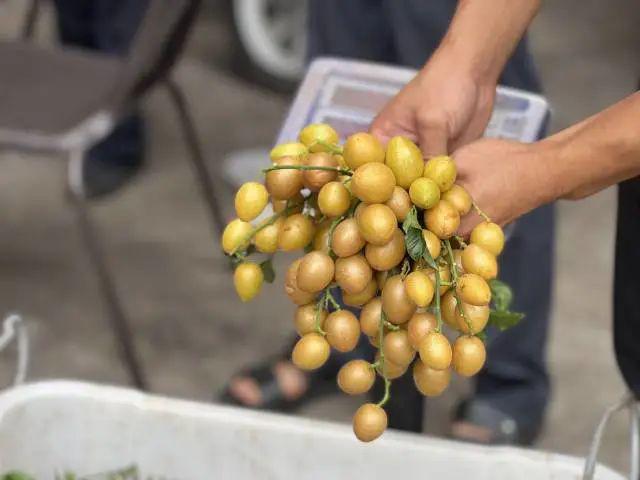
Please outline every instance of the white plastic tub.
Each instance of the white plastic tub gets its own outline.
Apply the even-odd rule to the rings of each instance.
[[[40,480],[51,479],[56,471],[71,469],[80,474],[94,473],[136,464],[145,475],[158,475],[177,480],[332,479],[386,479],[408,478],[455,480],[580,479],[583,463],[582,459],[514,448],[489,448],[431,438],[426,436],[389,432],[373,444],[363,444],[354,439],[350,426],[227,407],[187,402],[142,394],[131,390],[73,382],[56,381],[18,387],[0,394],[0,472],[20,468]],[[620,480],[622,476],[604,467],[598,467],[597,479]]]

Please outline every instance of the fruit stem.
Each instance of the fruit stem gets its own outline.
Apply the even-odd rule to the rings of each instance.
[[[436,330],[439,334],[442,330],[442,319],[440,303],[440,288],[441,284],[440,271],[436,262],[436,268],[434,269],[435,283],[435,299],[434,314],[437,320],[437,326]]]
[[[316,305],[315,318],[315,328],[316,332],[323,336],[326,336],[326,332],[322,328],[320,324],[320,319],[321,315],[320,314],[322,310],[326,310],[326,294],[320,298]]]
[[[491,220],[489,216],[484,212],[482,211],[478,205],[474,202],[472,202],[472,204],[477,213],[487,222],[491,222]]]
[[[388,401],[390,397],[390,383],[391,383],[386,374],[385,355],[382,347],[384,339],[384,328],[386,323],[388,323],[384,311],[381,311],[378,328],[379,330],[379,345],[378,349],[379,353],[379,357],[377,363],[379,364],[381,373],[385,383],[385,388],[384,395],[380,402],[377,405],[381,407],[385,405]]]
[[[297,208],[303,205],[303,203],[296,203],[298,204],[288,205],[280,212],[274,214],[259,226],[253,229],[239,244],[240,245],[230,252],[229,256],[234,256],[241,260],[245,258],[245,255],[238,253],[238,249],[242,246],[249,243],[255,235],[261,231],[269,226],[273,225],[280,217],[288,215],[292,211]]]
[[[384,327],[392,331],[397,331],[401,329],[399,326],[385,320],[384,323]]]
[[[452,283],[453,290],[456,301],[456,308],[463,317],[468,328],[472,335],[474,333],[471,323],[465,311],[461,306],[462,304],[460,299],[456,288],[458,281],[458,270],[453,253],[450,242],[447,238],[444,242],[446,246],[449,258],[449,265],[453,280]]]
[[[408,274],[410,272],[411,266],[408,260],[408,259],[405,258],[403,262],[403,263],[400,274],[402,279],[404,279]]]
[[[319,145],[327,149],[333,154],[340,154],[340,156],[343,152],[343,147],[339,146],[340,145],[331,144],[321,140],[317,140],[312,146]]]
[[[461,247],[466,248],[468,245],[461,236],[456,235],[454,238],[455,238],[458,243],[459,243]]]
[[[330,302],[335,310],[341,310],[342,308],[338,302],[337,302],[333,296],[330,291],[330,288],[326,288],[325,295],[328,302]]]
[[[384,395],[382,399],[378,402],[377,406],[382,407],[388,402],[391,396],[390,395],[390,391],[391,381],[386,377],[382,377],[384,378],[385,386]]]
[[[334,171],[342,175],[350,176],[354,173],[349,170],[335,167],[320,166],[302,165],[275,165],[273,166],[262,170],[263,173],[267,173],[271,171],[278,170],[315,170]]]

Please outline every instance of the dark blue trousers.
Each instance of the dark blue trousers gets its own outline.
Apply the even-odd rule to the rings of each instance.
[[[126,55],[148,4],[148,0],[55,0],[60,41],[64,44],[121,56]],[[94,146],[89,152],[89,160],[115,164],[138,163],[143,155],[143,122],[139,115],[135,114],[124,118],[106,139]]]
[[[541,422],[551,392],[545,361],[545,346],[548,328],[552,279],[554,224],[553,206],[545,206],[518,220],[516,228],[502,255],[500,277],[512,285],[515,295],[514,309],[526,312],[526,318],[516,327],[503,333],[490,332],[487,365],[478,377],[473,401],[482,401],[513,417],[523,429],[536,429]],[[312,0],[310,4],[309,25],[309,58],[321,55],[342,56],[420,68],[438,45],[450,22],[457,2],[453,0]],[[407,375],[394,383],[392,400],[388,405],[390,426],[419,432],[422,428],[423,400],[413,386],[411,376]],[[520,44],[504,70],[501,84],[538,92],[541,87],[525,41]]]

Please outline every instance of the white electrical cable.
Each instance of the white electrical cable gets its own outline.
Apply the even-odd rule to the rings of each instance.
[[[0,351],[4,350],[15,337],[17,342],[17,354],[16,373],[14,377],[13,385],[18,385],[24,382],[26,378],[28,368],[29,352],[29,340],[23,318],[17,314],[10,314],[3,320],[3,329],[0,335]]]
[[[638,480],[640,467],[640,404],[631,393],[627,393],[620,401],[606,409],[597,426],[593,436],[591,445],[585,462],[585,466],[583,474],[583,480],[593,480],[597,461],[597,457],[606,426],[614,413],[628,408],[630,412],[630,480]]]

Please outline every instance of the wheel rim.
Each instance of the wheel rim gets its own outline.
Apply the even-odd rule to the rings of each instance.
[[[307,0],[234,0],[234,20],[242,43],[252,61],[261,69],[274,76],[288,80],[298,79],[303,71],[306,52],[306,22]]]

